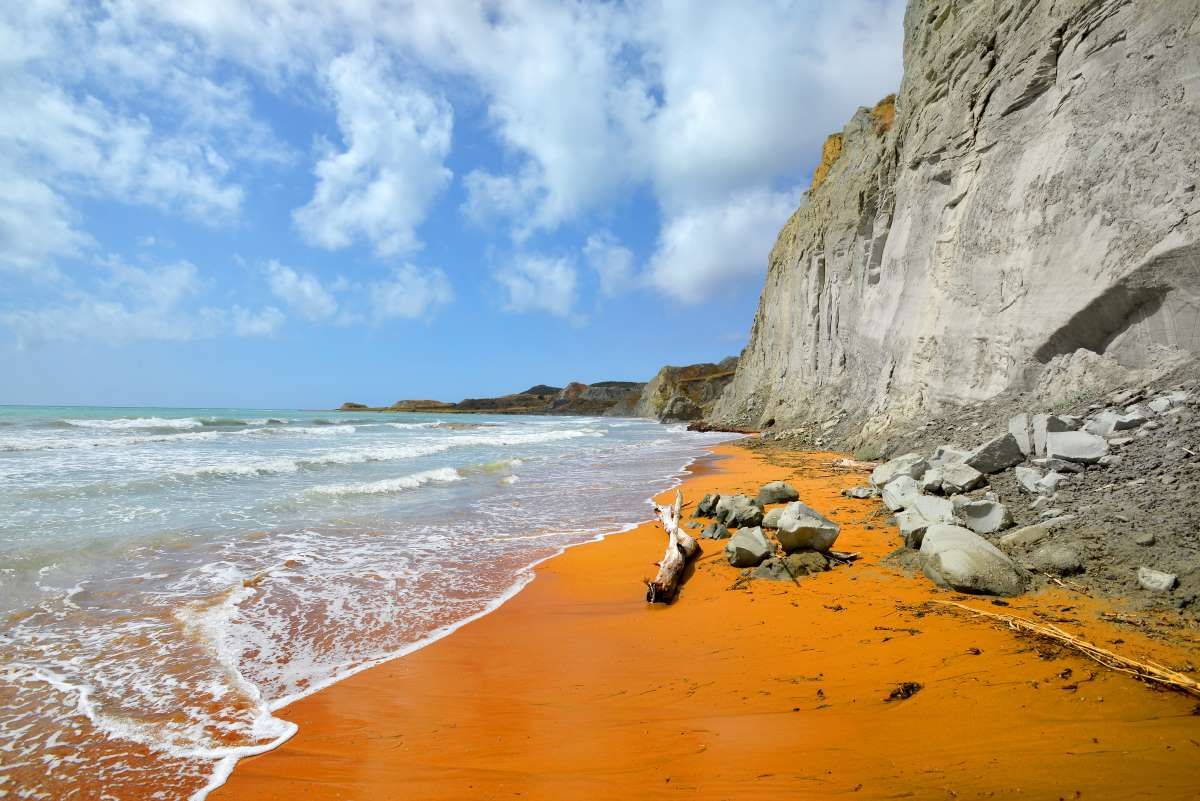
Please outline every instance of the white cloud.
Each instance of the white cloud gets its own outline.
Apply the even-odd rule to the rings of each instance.
[[[766,191],[755,191],[737,195],[724,202],[689,209],[668,219],[663,227],[654,253],[647,268],[647,280],[666,294],[684,302],[698,302],[709,298],[736,280],[746,280],[757,284],[758,278],[765,270],[768,254],[780,229],[796,206],[799,193],[781,193]]]
[[[275,259],[266,264],[265,270],[269,288],[274,295],[307,320],[318,321],[330,318],[338,312],[338,303],[332,292],[326,289],[314,275],[301,273],[280,263]]]
[[[602,292],[607,295],[613,295],[629,286],[634,275],[634,257],[632,251],[625,247],[609,232],[603,231],[589,235],[584,248],[584,255],[590,267],[596,272],[600,282]]]
[[[235,305],[230,309],[205,307],[193,312],[186,305],[200,292],[203,283],[196,266],[186,261],[150,268],[133,267],[116,260],[108,260],[100,266],[108,272],[91,290],[70,286],[59,301],[50,303],[0,310],[0,325],[7,327],[19,344],[33,344],[58,341],[96,341],[120,343],[138,340],[180,341],[233,333],[239,336],[260,336],[273,334],[284,321],[283,314],[271,306],[256,312]]]
[[[91,237],[75,228],[76,215],[64,199],[43,182],[17,175],[7,168],[0,167],[0,183],[5,187],[0,196],[0,269],[48,273],[52,271],[55,259],[75,256],[91,244]]]
[[[421,317],[453,299],[453,292],[445,273],[439,269],[422,270],[412,265],[405,265],[392,269],[390,279],[372,283],[369,288],[371,305],[374,317],[377,322],[398,318],[413,319]]]
[[[339,56],[327,67],[326,82],[337,107],[338,122],[346,150],[325,155],[316,166],[317,185],[310,203],[296,210],[293,219],[306,241],[331,250],[346,247],[359,237],[367,239],[382,257],[412,252],[419,245],[415,229],[424,219],[430,205],[451,179],[451,172],[442,164],[450,149],[453,115],[448,103],[394,77],[386,58],[370,49]]]
[[[570,317],[577,295],[577,277],[575,267],[566,259],[534,256],[523,256],[516,259],[506,267],[495,272],[494,277],[504,290],[506,297],[504,308],[512,312],[543,311],[561,317]]]
[[[275,334],[285,321],[285,316],[280,310],[272,306],[265,307],[257,312],[235,305],[230,311],[233,332],[237,335],[246,337],[257,336],[270,336]]]

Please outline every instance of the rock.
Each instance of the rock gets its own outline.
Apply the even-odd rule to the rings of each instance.
[[[960,493],[967,492],[981,486],[985,480],[984,474],[966,463],[954,463],[941,468],[942,478],[942,491],[949,493]]]
[[[832,547],[840,532],[840,526],[814,510],[797,501],[788,504],[780,518],[776,537],[786,553],[790,553],[804,549],[827,551]]]
[[[953,503],[947,499],[928,496],[920,496],[915,501],[912,507],[896,514],[896,522],[907,548],[919,548],[925,532],[929,525],[955,523]]]
[[[906,475],[901,475],[886,485],[881,492],[882,501],[890,510],[895,511],[906,508],[921,494],[920,487],[915,479]]]
[[[1004,504],[984,499],[972,501],[962,505],[959,512],[965,520],[965,525],[977,534],[991,534],[1011,526],[1014,520]]]
[[[696,514],[697,517],[715,517],[717,506],[722,496],[718,493],[707,493],[702,499],[697,507]]]
[[[727,525],[737,528],[744,528],[753,527],[761,525],[764,516],[763,509],[759,506],[753,503],[749,503],[735,509],[726,521]]]
[[[709,524],[704,529],[701,534],[701,538],[717,540],[729,539],[731,535],[728,529],[724,525],[714,522]]]
[[[1174,574],[1170,574],[1143,566],[1139,566],[1137,573],[1138,584],[1148,591],[1161,593],[1171,591],[1176,585],[1178,577]]]
[[[1058,415],[1037,414],[1032,417],[1031,422],[1033,433],[1033,452],[1040,456],[1044,456],[1046,451],[1047,434],[1071,431],[1079,429],[1079,422],[1077,418]]]
[[[1059,482],[1065,477],[1056,471],[1051,471],[1041,478],[1035,485],[1035,491],[1039,494],[1047,496],[1055,495]]]
[[[871,475],[870,480],[871,485],[877,488],[882,488],[896,478],[903,475],[915,480],[920,478],[929,466],[925,459],[918,454],[910,453],[895,458],[875,468]]]
[[[969,455],[969,451],[961,449],[948,445],[942,445],[937,447],[932,457],[929,461],[930,467],[944,467],[954,463],[961,462]]]
[[[937,493],[942,491],[943,475],[943,469],[940,467],[930,467],[924,474],[918,483],[920,491],[924,493]]]
[[[1010,418],[1008,425],[1008,430],[1016,442],[1021,452],[1025,456],[1031,455],[1032,447],[1031,429],[1029,415],[1022,413]]]
[[[756,502],[759,506],[795,501],[799,499],[799,494],[792,486],[782,481],[774,481],[763,486],[757,495]]]
[[[735,567],[752,567],[756,566],[773,553],[774,549],[770,542],[763,533],[761,528],[754,527],[742,530],[728,540],[724,548],[725,555],[730,564]]]
[[[1085,427],[1086,432],[1099,436],[1109,436],[1115,432],[1135,429],[1145,424],[1148,420],[1144,415],[1138,412],[1127,413],[1122,415],[1112,411],[1105,411],[1093,418]]]
[[[1160,397],[1152,400],[1147,404],[1150,411],[1156,414],[1161,414],[1167,411],[1172,405],[1171,400],[1165,397]]]
[[[716,521],[731,527],[750,527],[759,525],[762,520],[762,509],[746,496],[742,495],[722,496],[716,507]]]
[[[1156,542],[1156,538],[1154,534],[1150,533],[1142,533],[1137,535],[1134,539],[1135,544],[1142,546],[1153,546]]]
[[[1020,528],[1002,535],[999,540],[1000,546],[1006,550],[1021,549],[1027,548],[1048,537],[1052,532],[1052,528],[1046,520],[1044,522]]]
[[[778,522],[783,512],[783,507],[777,507],[766,512],[762,519],[761,526],[765,529],[774,529],[778,528]]]
[[[1030,494],[1038,494],[1038,482],[1043,478],[1043,473],[1037,469],[1021,466],[1017,466],[1014,471],[1016,480],[1020,488]]]
[[[686,524],[687,529],[698,529],[703,528],[704,524],[698,521],[692,521]]]
[[[1066,461],[1085,464],[1097,463],[1107,452],[1107,444],[1102,437],[1090,433],[1079,431],[1049,433],[1047,437],[1047,455],[1053,458],[1058,458]]]
[[[966,593],[1012,596],[1024,592],[1028,584],[1028,575],[1001,551],[978,535],[962,527],[942,524],[928,527],[919,552],[922,571],[936,584]]]
[[[1053,519],[1061,516],[1064,514],[1065,510],[1061,508],[1056,507],[1050,508],[1040,512],[1039,517],[1046,520]]]
[[[1033,553],[1030,559],[1030,565],[1039,572],[1057,575],[1072,575],[1083,571],[1083,560],[1078,550],[1072,546],[1051,544],[1043,546]]]
[[[963,462],[984,474],[995,473],[1018,464],[1024,460],[1024,456],[1016,440],[1011,433],[1006,433],[988,441],[971,452]]]
[[[1031,463],[1035,466],[1042,469],[1063,472],[1079,473],[1084,471],[1084,467],[1075,463],[1056,458],[1043,457],[1032,459]],[[1111,439],[1108,444],[1112,445]]]
[[[755,569],[751,575],[756,579],[779,580],[793,580],[800,577],[829,570],[829,561],[826,556],[816,551],[802,551],[782,557],[771,557],[767,559]]]
[[[857,486],[842,490],[841,494],[846,497],[858,499],[865,499],[875,497],[878,493],[874,488],[861,486]]]
[[[1036,511],[1043,510],[1051,507],[1055,501],[1055,496],[1038,496],[1030,505],[1030,509]]]
[[[1122,463],[1122,456],[1115,454],[1108,454],[1098,460],[1097,464],[1104,467],[1110,467]]]

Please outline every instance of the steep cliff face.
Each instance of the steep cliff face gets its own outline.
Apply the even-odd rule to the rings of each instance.
[[[701,419],[711,413],[725,388],[732,380],[738,359],[731,357],[716,363],[704,363],[682,367],[666,366],[645,386],[638,401],[632,410],[632,416],[651,418],[663,421],[688,421]]]
[[[861,109],[827,149],[815,185],[777,238],[749,343],[731,382],[710,417],[719,424],[750,425],[826,420],[845,410],[862,422],[850,443],[860,444],[928,410],[984,399],[1014,387],[1029,387],[1053,375],[1088,374],[1063,363],[1101,362],[1105,368],[1146,368],[1200,350],[1200,139],[1200,4],[1190,0],[911,0],[905,20],[905,71],[891,122],[887,108]]]

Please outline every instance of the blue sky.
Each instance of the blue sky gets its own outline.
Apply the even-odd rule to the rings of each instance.
[[[0,9],[0,271],[0,403],[326,407],[349,399],[378,404],[414,397],[454,400],[573,380],[648,379],[662,364],[714,360],[740,351],[748,335],[774,235],[800,201],[825,136],[899,85],[902,4],[899,0],[591,3],[522,1],[351,2],[119,0],[92,4],[32,0]]]

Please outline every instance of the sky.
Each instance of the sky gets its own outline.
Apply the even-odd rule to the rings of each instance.
[[[855,110],[899,88],[903,0],[723,0],[596,2],[525,0],[110,0],[24,0],[0,5],[0,307],[0,404],[328,407],[349,400],[381,405],[403,398],[458,400],[577,380],[647,380],[663,365],[718,360],[745,347],[775,234],[802,200],[825,137],[843,127]]]

